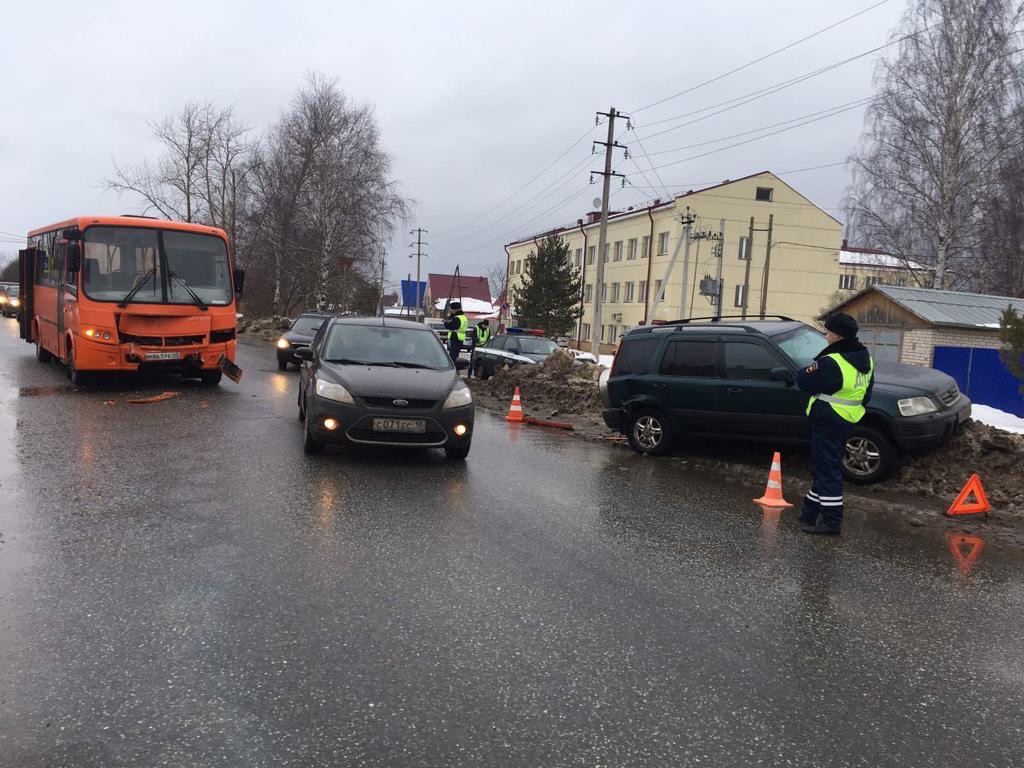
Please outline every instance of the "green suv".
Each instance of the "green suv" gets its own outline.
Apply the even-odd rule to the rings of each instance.
[[[606,407],[601,413],[608,426],[625,434],[635,451],[652,454],[667,453],[678,436],[693,435],[744,441],[808,442],[809,430],[805,412],[809,397],[795,386],[796,374],[827,346],[823,333],[792,319],[740,321],[703,318],[635,328],[623,337],[610,373],[600,384]],[[843,463],[845,476],[853,482],[872,483],[883,479],[899,462],[902,452],[923,452],[940,446],[971,413],[971,404],[950,376],[934,369],[877,362],[873,392],[864,417],[847,442]]]

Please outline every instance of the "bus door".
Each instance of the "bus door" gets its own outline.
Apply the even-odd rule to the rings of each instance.
[[[19,275],[21,306],[21,311],[19,315],[19,334],[21,338],[30,343],[36,341],[32,335],[34,311],[34,299],[36,252],[34,248],[19,250]]]
[[[56,309],[57,343],[57,355],[60,360],[67,360],[66,340],[65,295],[65,286],[66,280],[64,272],[65,266],[66,243],[55,239],[53,249],[53,257],[55,266],[56,282],[56,297],[57,305]]]
[[[76,330],[77,314],[77,301],[78,295],[77,280],[81,262],[81,244],[77,238],[77,230],[71,231],[65,230],[64,235],[67,239],[67,243],[61,243],[57,249],[57,254],[60,278],[58,289],[58,346],[62,351],[62,359],[67,359],[66,341],[68,328]]]

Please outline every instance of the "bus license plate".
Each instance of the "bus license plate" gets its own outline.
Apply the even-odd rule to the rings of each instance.
[[[373,431],[384,432],[413,433],[425,433],[425,421],[421,420],[407,419],[381,418],[374,418],[372,424]]]
[[[148,361],[158,361],[181,360],[181,352],[147,352],[144,357]]]

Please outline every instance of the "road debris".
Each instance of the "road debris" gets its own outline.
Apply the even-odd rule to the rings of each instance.
[[[178,397],[179,393],[170,391],[166,391],[156,395],[145,398],[137,398],[125,400],[127,403],[134,404],[148,404],[171,399]]]

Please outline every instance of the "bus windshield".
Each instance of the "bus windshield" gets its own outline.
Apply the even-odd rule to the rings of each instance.
[[[206,304],[223,305],[229,304],[233,296],[226,245],[222,239],[211,235],[147,228],[94,226],[85,229],[82,268],[82,285],[87,298],[100,301],[121,301],[134,290],[133,302],[180,304],[198,303],[197,298]]]

